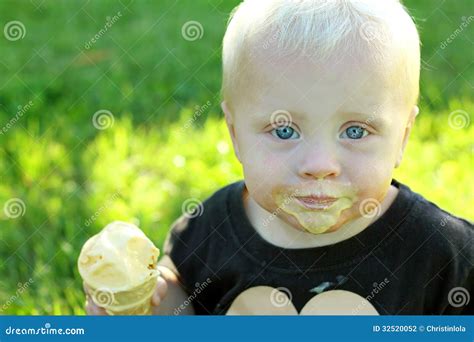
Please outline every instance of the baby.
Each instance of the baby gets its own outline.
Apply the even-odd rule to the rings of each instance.
[[[162,275],[152,300],[155,314],[384,314],[473,314],[474,264],[474,229],[471,223],[448,213],[392,178],[393,170],[399,166],[417,113],[420,60],[419,38],[415,25],[403,6],[396,0],[245,0],[232,13],[223,42],[223,109],[236,156],[243,166],[244,178],[217,191],[203,203],[202,211],[185,214],[174,223],[166,240],[160,265]],[[103,314],[103,310],[89,301],[87,311],[91,314]]]

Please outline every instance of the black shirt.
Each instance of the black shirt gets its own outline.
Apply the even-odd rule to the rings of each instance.
[[[244,181],[238,181],[217,191],[203,203],[203,210],[193,215],[184,215],[175,221],[164,244],[164,253],[170,257],[177,269],[183,287],[187,292],[197,314],[225,314],[236,297],[243,291],[252,287],[264,285],[289,290],[295,308],[299,312],[308,301],[318,293],[333,290],[346,290],[366,298],[380,315],[414,314],[418,315],[435,314],[473,314],[474,276],[474,229],[471,223],[448,213],[399,182],[392,180],[392,184],[399,189],[397,196],[385,213],[364,230],[351,238],[328,246],[296,249],[287,249],[276,246],[263,239],[256,231],[246,215],[242,194],[245,185]]]

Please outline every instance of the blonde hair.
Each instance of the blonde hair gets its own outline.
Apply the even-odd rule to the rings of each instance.
[[[257,72],[253,69],[254,59],[263,53],[270,54],[275,58],[287,56],[306,57],[312,58],[321,63],[334,58],[336,51],[343,54],[348,53],[354,55],[369,50],[369,58],[377,62],[384,68],[393,69],[393,78],[398,80],[396,84],[405,99],[411,104],[416,104],[418,97],[420,61],[420,43],[416,26],[406,10],[399,0],[245,0],[232,10],[223,42],[223,79],[221,93],[231,110],[237,97],[246,92],[250,95],[248,80],[252,80],[250,87],[256,83]]]

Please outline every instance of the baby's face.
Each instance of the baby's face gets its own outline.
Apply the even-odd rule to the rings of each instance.
[[[238,99],[232,116],[224,101],[223,107],[234,144],[236,154],[243,166],[245,181],[249,193],[258,205],[296,228],[317,234],[336,230],[345,223],[362,215],[382,201],[390,186],[393,170],[400,161],[417,107],[409,105],[395,91],[389,76],[377,70],[377,65],[363,64],[348,57],[336,62],[330,62],[319,67],[306,60],[296,61],[289,59],[271,63],[259,63],[259,88],[250,90],[255,95]],[[312,196],[316,199],[303,199]]]

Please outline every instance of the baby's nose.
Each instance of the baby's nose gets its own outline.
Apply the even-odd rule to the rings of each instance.
[[[339,175],[341,171],[340,165],[336,158],[336,154],[329,147],[322,145],[315,146],[314,144],[306,147],[301,153],[302,156],[298,164],[298,173],[301,178],[310,179],[331,177],[335,177]]]

